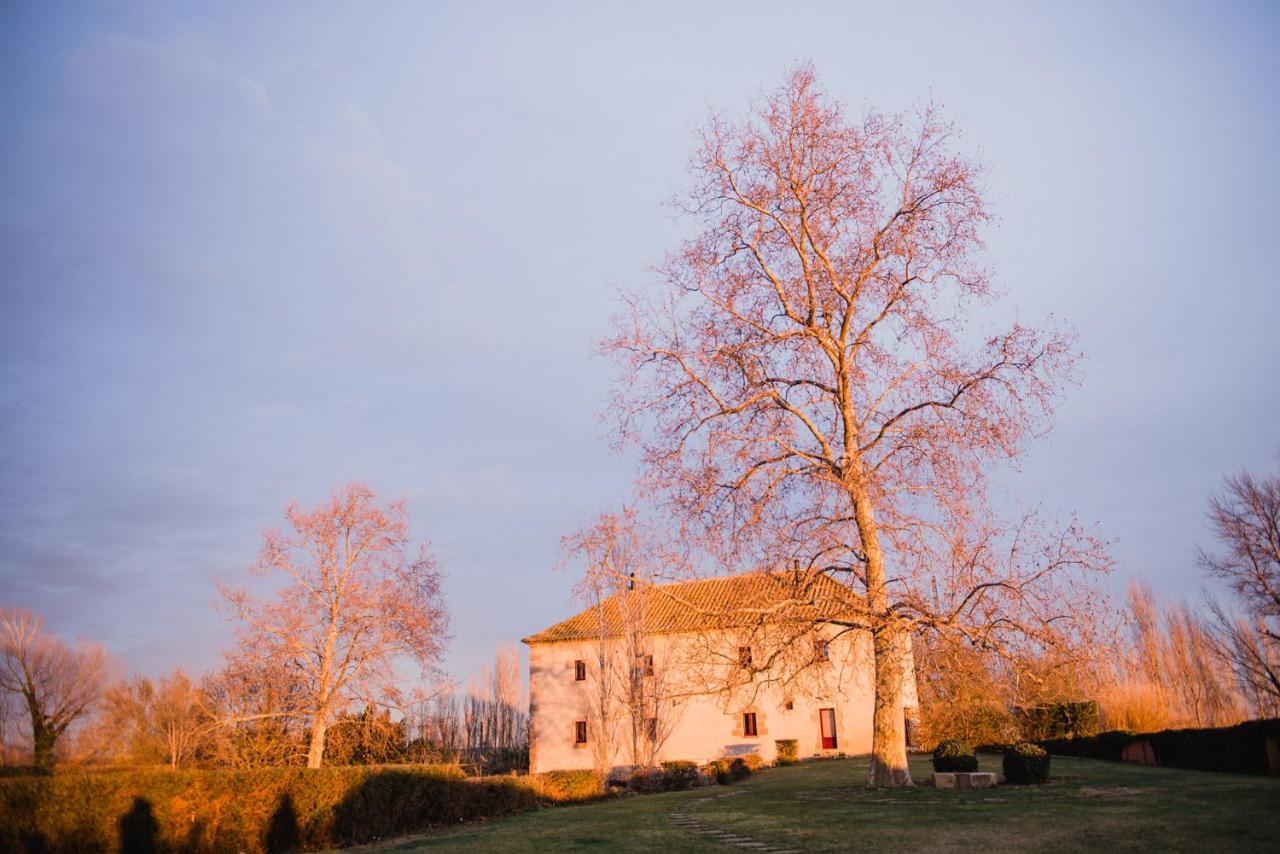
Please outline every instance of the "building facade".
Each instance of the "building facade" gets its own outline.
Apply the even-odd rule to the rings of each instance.
[[[870,753],[874,686],[871,638],[860,617],[861,601],[844,586],[825,575],[788,572],[738,575],[622,590],[562,622],[524,639],[530,655],[530,771],[593,769],[609,774],[670,760],[707,761],[755,752],[768,763],[776,757],[778,740],[796,740],[799,757]],[[903,718],[909,739],[917,701],[910,646],[904,648]]]

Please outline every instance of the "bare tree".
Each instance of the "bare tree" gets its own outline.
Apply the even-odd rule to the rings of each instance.
[[[670,287],[659,301],[630,297],[605,346],[624,366],[612,406],[619,440],[641,446],[647,490],[664,496],[688,535],[711,544],[729,567],[799,565],[843,576],[864,598],[861,630],[870,630],[876,668],[871,785],[909,785],[901,695],[909,631],[962,631],[985,645],[1016,629],[1049,627],[1062,617],[1063,576],[1093,565],[1096,545],[1068,527],[1040,552],[1017,548],[1027,524],[1004,525],[988,507],[986,482],[994,463],[1018,458],[1026,438],[1042,431],[1076,358],[1070,336],[1015,325],[970,348],[964,343],[968,308],[990,302],[996,294],[976,259],[987,214],[976,166],[952,152],[956,132],[929,108],[912,121],[873,113],[854,123],[819,92],[810,69],[801,67],[744,122],[713,117],[692,160],[693,188],[679,206],[704,229],[670,256],[659,271]]]
[[[1202,616],[1183,604],[1162,608],[1148,586],[1135,582],[1129,588],[1129,606],[1126,618],[1131,642],[1116,648],[1104,670],[1108,676],[1099,689],[1102,712],[1111,727],[1150,731],[1175,726],[1218,726],[1238,722],[1244,715],[1245,700],[1233,675],[1221,666],[1213,627]]]
[[[1210,612],[1214,618],[1219,653],[1229,662],[1250,693],[1260,714],[1280,710],[1280,474],[1261,479],[1244,472],[1227,478],[1222,492],[1210,498],[1209,520],[1222,552],[1199,551],[1200,566],[1210,575],[1225,581],[1234,594],[1241,614],[1232,614],[1218,602],[1210,601]]]
[[[30,718],[34,766],[51,771],[55,760],[55,747],[68,728],[85,714],[100,697],[109,674],[107,655],[100,646],[82,643],[70,647],[44,630],[42,618],[25,610],[10,609],[0,611],[0,650],[3,654],[3,663],[0,667],[0,690],[21,697]]]
[[[212,752],[216,763],[235,768],[252,768],[299,764],[305,759],[307,746],[303,739],[301,722],[306,720],[309,696],[295,669],[281,661],[257,661],[244,655],[231,658],[222,669],[205,677],[201,683],[201,691],[207,700],[209,712],[217,724],[212,733]]]
[[[577,587],[578,596],[596,613],[598,630],[594,660],[587,663],[587,687],[583,700],[588,721],[595,767],[602,775],[608,771],[617,752],[618,729],[625,728],[631,766],[652,766],[677,723],[677,696],[684,688],[671,659],[672,649],[657,652],[658,638],[652,627],[649,610],[655,582],[665,574],[684,575],[684,558],[667,547],[659,536],[641,521],[635,509],[625,508],[619,513],[605,513],[577,534],[565,538],[562,544],[568,556],[583,561],[583,574]]]
[[[497,648],[492,670],[486,665],[471,683],[463,707],[463,724],[467,754],[471,762],[485,773],[503,772],[520,767],[527,768],[528,730],[528,705],[525,699],[519,649],[510,645]]]
[[[291,531],[269,530],[255,571],[262,575],[283,575],[288,583],[272,601],[256,602],[245,591],[223,590],[226,599],[244,623],[240,648],[232,655],[251,663],[282,661],[292,668],[305,691],[309,730],[308,767],[321,767],[327,728],[336,714],[354,703],[402,704],[404,698],[396,684],[394,664],[398,658],[409,658],[425,669],[433,664],[446,637],[447,621],[440,593],[440,573],[424,546],[410,556],[407,514],[402,501],[379,507],[371,490],[355,482],[335,491],[328,501],[312,511],[290,503],[285,512]]]
[[[178,668],[173,673],[154,682],[148,677],[137,677],[117,684],[108,689],[104,698],[106,723],[114,732],[117,739],[127,739],[133,762],[162,761],[174,770],[192,761],[207,743],[215,724],[209,701],[201,687],[189,677],[183,669]]]

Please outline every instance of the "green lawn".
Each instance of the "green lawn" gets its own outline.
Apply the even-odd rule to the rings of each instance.
[[[808,851],[899,850],[908,848],[943,851],[1085,851],[1097,854],[1114,851],[1280,851],[1280,779],[1164,769],[1054,757],[1051,780],[1047,785],[983,790],[868,790],[860,786],[866,771],[866,759],[825,761],[769,770],[732,786],[629,798],[597,804],[552,808],[384,846],[383,851],[547,851],[598,850],[643,852],[750,851],[714,840],[672,822],[669,815],[674,808],[707,827],[728,831],[774,847]],[[930,775],[927,756],[912,758],[912,774],[921,781]],[[982,757],[982,770],[999,770],[999,757]]]

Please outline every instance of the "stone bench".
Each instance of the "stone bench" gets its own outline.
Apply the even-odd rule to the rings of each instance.
[[[992,772],[936,772],[933,776],[933,785],[937,788],[943,789],[964,788],[991,788],[997,784],[997,774]]]

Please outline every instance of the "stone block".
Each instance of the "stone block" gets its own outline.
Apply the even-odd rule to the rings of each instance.
[[[991,788],[997,784],[997,774],[990,772],[938,772],[933,775],[933,783],[936,788],[944,789],[963,788]]]

